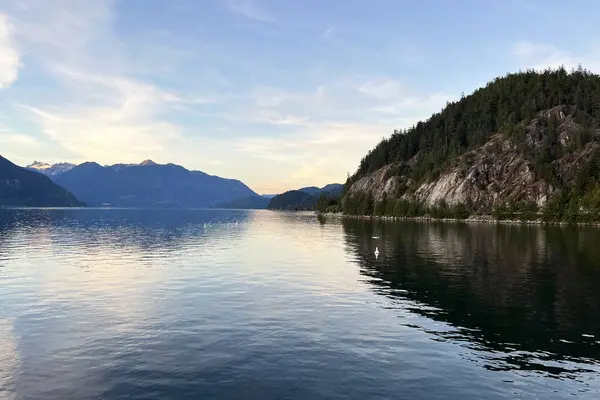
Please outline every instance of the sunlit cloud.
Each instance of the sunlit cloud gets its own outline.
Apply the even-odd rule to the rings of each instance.
[[[14,29],[9,20],[8,15],[0,12],[0,89],[10,86],[17,78],[19,69],[21,65],[20,56],[12,37]]]

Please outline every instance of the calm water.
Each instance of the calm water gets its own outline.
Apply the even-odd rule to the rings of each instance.
[[[219,211],[83,210],[0,210],[0,398],[35,399],[348,399],[552,399],[569,398],[596,399],[600,397],[600,230],[529,227],[321,220],[308,213]],[[374,258],[375,245],[382,253]]]

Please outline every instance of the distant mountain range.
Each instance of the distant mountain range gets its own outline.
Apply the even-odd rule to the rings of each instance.
[[[259,195],[240,181],[213,176],[200,171],[190,171],[181,166],[173,164],[158,164],[149,159],[137,164],[118,164],[102,166],[94,162],[88,162],[78,165],[67,163],[50,164],[38,161],[27,166],[23,171],[40,173],[51,179],[60,189],[90,206],[195,208],[208,207],[235,209],[270,209],[303,210],[314,209],[321,195],[325,194],[330,198],[338,198],[342,194],[343,184],[330,184],[321,188],[314,186],[306,187],[276,195]]]
[[[341,196],[343,189],[343,184],[329,184],[322,188],[314,187],[307,187],[296,190],[288,191],[272,198],[267,207],[268,209],[275,210],[314,210],[321,195],[325,195],[332,198],[337,198]]]
[[[36,172],[17,166],[8,160],[0,156],[0,206],[25,207],[75,207],[83,205],[74,195],[56,184],[49,178]]]
[[[158,164],[150,160],[146,160],[139,164],[116,164],[108,166],[102,166],[94,162],[88,162],[78,165],[62,163],[52,165],[37,161],[25,168],[47,175],[57,184],[72,192],[80,200],[91,206],[140,207],[164,207],[183,208],[208,207],[225,202],[233,201],[250,196],[257,196],[257,194],[240,181],[213,176],[200,171],[190,171],[181,166],[173,164]]]
[[[302,189],[288,191],[277,195],[258,195],[250,196],[229,202],[218,204],[215,208],[234,209],[296,209],[300,210],[313,209],[322,193],[332,197],[338,197],[342,194],[343,184],[330,184],[320,188],[315,186],[300,188]]]
[[[56,177],[55,182],[71,191],[80,199],[90,205],[107,205],[119,207],[206,207],[250,196],[258,195],[240,181],[213,176],[200,171],[190,171],[181,166],[173,164],[162,165],[147,160],[139,164],[119,164],[103,167],[96,163],[90,162],[79,165]]]

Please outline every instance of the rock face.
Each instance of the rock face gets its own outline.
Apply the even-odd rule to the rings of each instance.
[[[584,115],[574,107],[559,106],[539,113],[527,125],[523,124],[517,134],[496,133],[483,145],[458,157],[446,166],[437,177],[417,183],[410,181],[413,160],[390,164],[357,180],[348,190],[348,196],[366,192],[377,201],[385,196],[398,197],[422,202],[430,207],[445,201],[448,205],[465,204],[477,213],[489,213],[495,205],[521,201],[533,202],[542,207],[558,192],[557,184],[545,176],[541,169],[551,169],[562,185],[568,186],[576,177],[581,168],[589,162],[599,148],[600,131],[598,122]],[[549,133],[550,128],[560,144],[561,153],[551,159],[541,160]]]

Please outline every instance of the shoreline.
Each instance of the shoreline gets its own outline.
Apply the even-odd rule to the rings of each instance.
[[[346,215],[342,213],[326,213],[314,212],[318,216],[340,219],[348,218],[351,219],[365,219],[391,221],[404,221],[427,222],[441,222],[491,224],[516,225],[558,226],[575,226],[600,227],[600,222],[578,222],[572,223],[561,221],[525,220],[520,220],[508,219],[504,220],[496,219],[490,215],[483,215],[471,216],[465,219],[453,218],[435,218],[427,216],[413,217],[400,217],[378,216],[352,215]]]

